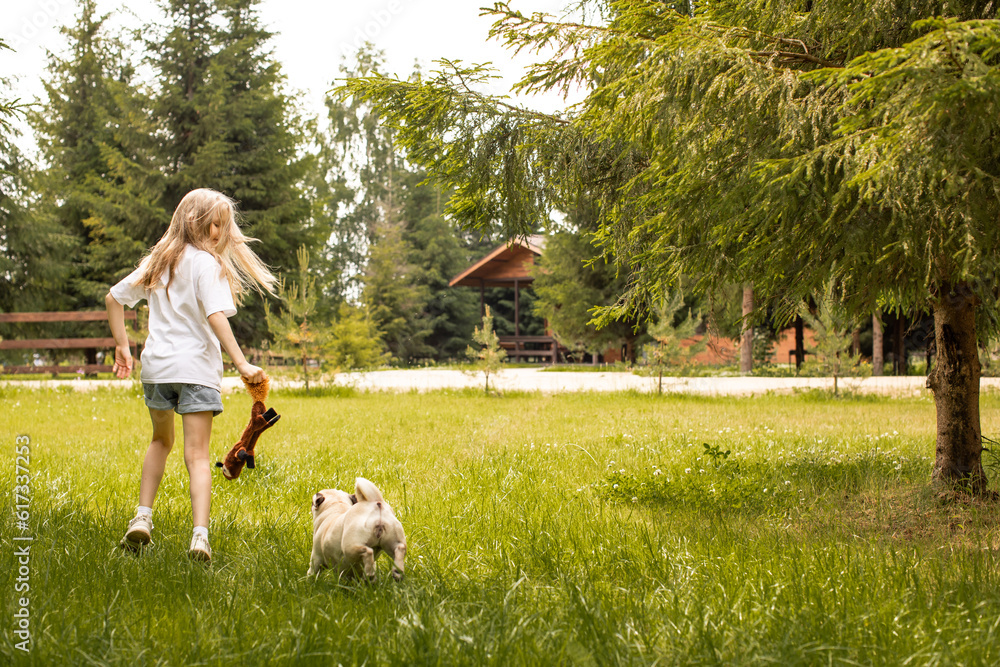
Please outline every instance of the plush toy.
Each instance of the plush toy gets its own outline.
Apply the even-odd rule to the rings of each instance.
[[[268,396],[270,381],[266,375],[262,382],[254,384],[243,378],[243,382],[254,401],[251,410],[251,418],[239,441],[235,443],[223,461],[217,462],[216,466],[222,469],[224,477],[231,480],[238,478],[244,466],[253,469],[255,465],[255,446],[261,434],[277,422],[280,417],[272,408],[265,408],[264,402]]]

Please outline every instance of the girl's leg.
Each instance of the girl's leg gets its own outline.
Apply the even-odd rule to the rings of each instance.
[[[153,427],[153,435],[143,463],[140,486],[140,506],[152,507],[156,494],[164,473],[167,458],[172,448],[174,440],[174,410],[161,410],[149,409],[150,415]]]
[[[194,526],[208,528],[211,498],[211,465],[209,457],[209,446],[214,412],[206,411],[186,414],[182,415],[183,425],[185,463],[189,474],[193,521]]]

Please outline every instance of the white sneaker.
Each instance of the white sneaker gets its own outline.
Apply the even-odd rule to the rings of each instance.
[[[211,562],[211,547],[210,549],[208,538],[199,534],[194,534],[192,539],[188,554],[191,559],[196,561]]]
[[[127,531],[120,543],[120,546],[132,550],[137,550],[144,546],[151,544],[151,533],[153,526],[150,515],[136,515],[129,523]]]

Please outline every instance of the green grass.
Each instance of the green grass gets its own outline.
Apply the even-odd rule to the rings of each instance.
[[[7,382],[30,382],[37,383],[38,381],[88,379],[111,380],[115,379],[114,373],[100,373],[88,375],[77,373],[66,372],[57,374],[47,373],[21,374],[0,374],[0,381]]]
[[[172,454],[154,513],[156,547],[137,557],[115,549],[136,504],[140,465],[148,436],[148,417],[135,388],[86,392],[5,388],[6,504],[13,506],[14,435],[31,435],[31,653],[16,651],[8,628],[0,644],[3,662],[39,664],[531,664],[995,664],[1000,662],[1000,514],[996,503],[940,500],[927,485],[933,453],[934,409],[929,399],[832,398],[817,394],[749,399],[597,394],[483,396],[473,391],[397,394],[338,391],[315,397],[277,390],[270,400],[283,419],[261,438],[257,468],[233,483],[214,477],[211,568],[187,561],[190,510],[180,441]],[[406,528],[409,547],[405,580],[393,583],[383,558],[377,584],[340,584],[329,576],[305,578],[311,544],[310,497],[322,487],[349,489],[359,474],[378,484]],[[234,393],[215,424],[213,454],[220,458],[245,426],[249,397]],[[16,608],[14,564],[0,573],[6,629]],[[1000,432],[1000,396],[983,395],[983,432]],[[4,520],[1,538],[9,546],[16,527]]]

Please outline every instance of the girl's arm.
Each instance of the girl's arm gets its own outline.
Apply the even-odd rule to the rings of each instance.
[[[109,324],[116,344],[115,361],[113,371],[120,380],[126,378],[131,374],[133,363],[129,342],[125,325],[124,308],[109,292],[105,300]]]
[[[262,382],[265,376],[263,369],[248,363],[233,334],[227,317],[221,310],[208,316],[208,321],[223,348],[235,365],[238,371],[248,382],[256,384]]]

